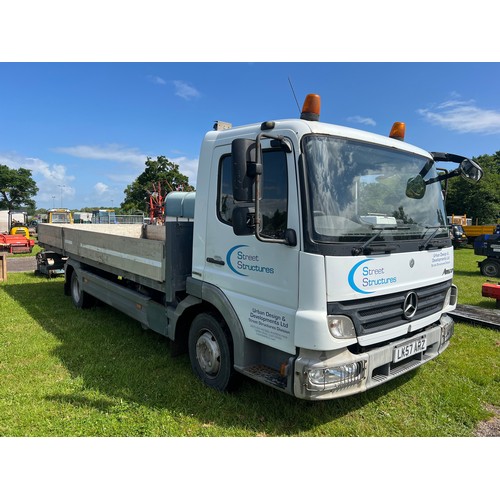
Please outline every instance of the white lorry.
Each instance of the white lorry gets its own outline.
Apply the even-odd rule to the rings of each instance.
[[[457,290],[453,283],[453,252],[440,182],[457,174],[477,182],[483,173],[478,165],[462,156],[428,152],[405,143],[402,123],[396,122],[389,137],[319,122],[319,95],[308,95],[300,119],[286,119],[208,132],[201,146],[196,193],[170,193],[166,199],[167,220],[164,226],[79,225],[40,225],[39,240],[43,247],[66,257],[65,290],[77,307],[88,307],[96,297],[173,341],[176,352],[188,352],[194,373],[209,387],[227,391],[240,373],[296,397],[309,400],[331,399],[358,393],[388,381],[431,360],[447,348],[455,326],[447,314],[457,306]],[[437,161],[459,163],[453,171],[436,168]]]

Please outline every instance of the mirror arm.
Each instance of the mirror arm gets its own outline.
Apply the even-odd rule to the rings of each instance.
[[[448,153],[438,152],[431,152],[431,154],[435,162],[441,162],[439,161],[447,162],[451,162],[460,164],[462,161],[467,159],[466,157],[458,155]]]
[[[445,180],[460,175],[460,172],[457,170],[453,170],[453,171],[440,175],[437,177],[424,181],[426,185]]]
[[[448,178],[460,175],[468,181],[477,182],[481,179],[483,172],[480,166],[475,162],[463,156],[454,154],[432,152],[431,154],[435,162],[443,161],[446,162],[451,162],[459,164],[458,168],[448,174],[443,175],[436,179],[432,179],[426,182],[426,184],[438,181],[436,180],[445,180]]]

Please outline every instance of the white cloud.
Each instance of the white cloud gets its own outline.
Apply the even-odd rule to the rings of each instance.
[[[500,110],[496,110],[484,109],[477,106],[473,100],[465,101],[457,99],[452,99],[439,104],[416,110],[422,117],[431,123],[438,126],[461,133],[480,133],[489,135],[500,133]],[[460,97],[456,95],[452,97]]]
[[[352,116],[347,118],[348,121],[365,125],[376,126],[376,122],[372,118],[359,116],[360,115],[355,115],[357,116]]]
[[[30,170],[39,190],[35,199],[37,203],[42,202],[52,206],[73,200],[75,195],[75,189],[70,185],[76,177],[68,175],[64,165],[56,164],[51,165],[41,159],[35,158],[24,158],[17,155],[8,155],[6,156],[0,156],[0,163],[7,165],[11,168],[25,168]]]
[[[133,169],[141,172],[146,168],[145,163],[148,156],[154,159],[156,155],[148,155],[141,153],[135,148],[127,148],[112,144],[111,145],[101,146],[77,145],[79,146],[57,148],[57,151],[63,153],[80,158],[95,160],[101,160],[112,161],[120,163],[128,163]],[[184,156],[174,158],[169,158],[169,160],[179,165],[181,172],[189,177],[190,185],[195,185],[198,165],[198,159],[190,159]],[[137,173],[127,173],[123,171],[119,172],[109,172],[106,177],[115,182],[123,182],[127,184],[131,183],[137,177]]]
[[[39,207],[50,208],[56,206],[61,206],[72,208],[75,203],[82,206],[86,204],[90,206],[100,202],[104,205],[109,205],[111,199],[117,201],[123,199],[123,191],[127,185],[131,184],[145,168],[145,162],[148,156],[155,159],[155,155],[142,154],[137,149],[125,148],[116,145],[102,146],[92,146],[80,145],[75,147],[59,148],[58,151],[76,157],[91,160],[105,160],[117,163],[120,167],[111,169],[101,170],[102,181],[95,179],[88,191],[93,193],[92,197],[86,195],[77,201],[77,191],[85,191],[85,183],[80,178],[75,183],[75,176],[69,175],[66,166],[60,163],[50,164],[38,158],[28,158],[15,154],[0,154],[0,164],[4,164],[12,168],[26,168],[30,170],[39,190],[35,199]],[[198,165],[198,158],[189,158],[176,152],[179,156],[168,159],[179,166],[180,172],[188,177],[190,185],[196,186]]]
[[[98,195],[102,195],[108,192],[109,192],[109,186],[101,182],[99,182],[94,185],[94,189],[97,194]]]
[[[175,95],[176,95],[186,100],[191,100],[191,99],[200,97],[199,91],[189,84],[185,82],[176,79],[173,83],[175,87]]]
[[[170,160],[179,166],[179,170],[182,174],[187,176],[189,179],[189,184],[196,187],[197,176],[198,166],[198,159],[191,159],[184,157],[180,157]]]
[[[155,84],[160,85],[166,85],[167,82],[163,79],[160,77],[152,75],[148,75],[148,80]]]
[[[98,160],[105,160],[136,165],[144,166],[147,156],[136,149],[132,148],[125,148],[119,145],[112,144],[104,146],[97,146],[81,145],[70,147],[61,147],[56,149],[57,152],[63,153],[80,158]]]

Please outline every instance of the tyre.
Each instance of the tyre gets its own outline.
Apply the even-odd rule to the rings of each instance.
[[[495,260],[493,259],[487,259],[482,262],[480,268],[481,272],[484,276],[491,277],[500,277],[500,259]]]
[[[95,299],[87,293],[81,289],[80,282],[77,273],[74,271],[71,276],[70,292],[73,303],[77,308],[82,309],[86,309],[91,307],[95,304]]]
[[[208,386],[220,391],[228,391],[234,386],[235,376],[233,364],[233,358],[232,345],[228,329],[224,321],[213,315],[208,313],[201,313],[194,320],[190,328],[188,341],[189,355],[192,368],[195,374]]]

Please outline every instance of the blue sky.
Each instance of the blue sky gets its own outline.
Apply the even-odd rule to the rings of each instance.
[[[500,63],[398,63],[326,62],[314,63],[274,62],[252,63],[198,63],[158,62],[120,63],[54,62],[50,63],[4,62],[0,64],[0,163],[13,167],[30,168],[40,190],[36,198],[38,207],[62,206],[73,208],[98,205],[117,206],[123,201],[125,188],[144,170],[146,157],[163,155],[179,165],[182,172],[196,185],[199,149],[205,133],[211,129],[215,120],[222,120],[237,125],[281,118],[298,117],[299,113],[290,82],[301,106],[306,93],[319,93],[322,99],[321,120],[387,135],[394,121],[404,121],[407,127],[406,141],[430,151],[444,151],[469,156],[494,153],[500,149]]]
[[[500,55],[496,12],[489,12],[492,3],[472,9],[470,5],[447,1],[421,0],[402,7],[391,0],[344,2],[317,0],[313,4],[254,1],[251,8],[228,0],[206,2],[112,1],[93,0],[66,2],[59,0],[26,0],[2,5],[2,29],[0,33],[0,162],[9,166],[30,168],[39,188],[37,207],[117,206],[123,201],[125,188],[144,170],[146,157],[163,155],[177,164],[195,186],[201,140],[217,119],[237,125],[300,115],[290,85],[291,80],[300,106],[307,93],[320,93],[322,100],[321,120],[387,135],[394,120],[407,123],[407,141],[430,151],[443,151],[470,156],[493,153],[500,149]]]

